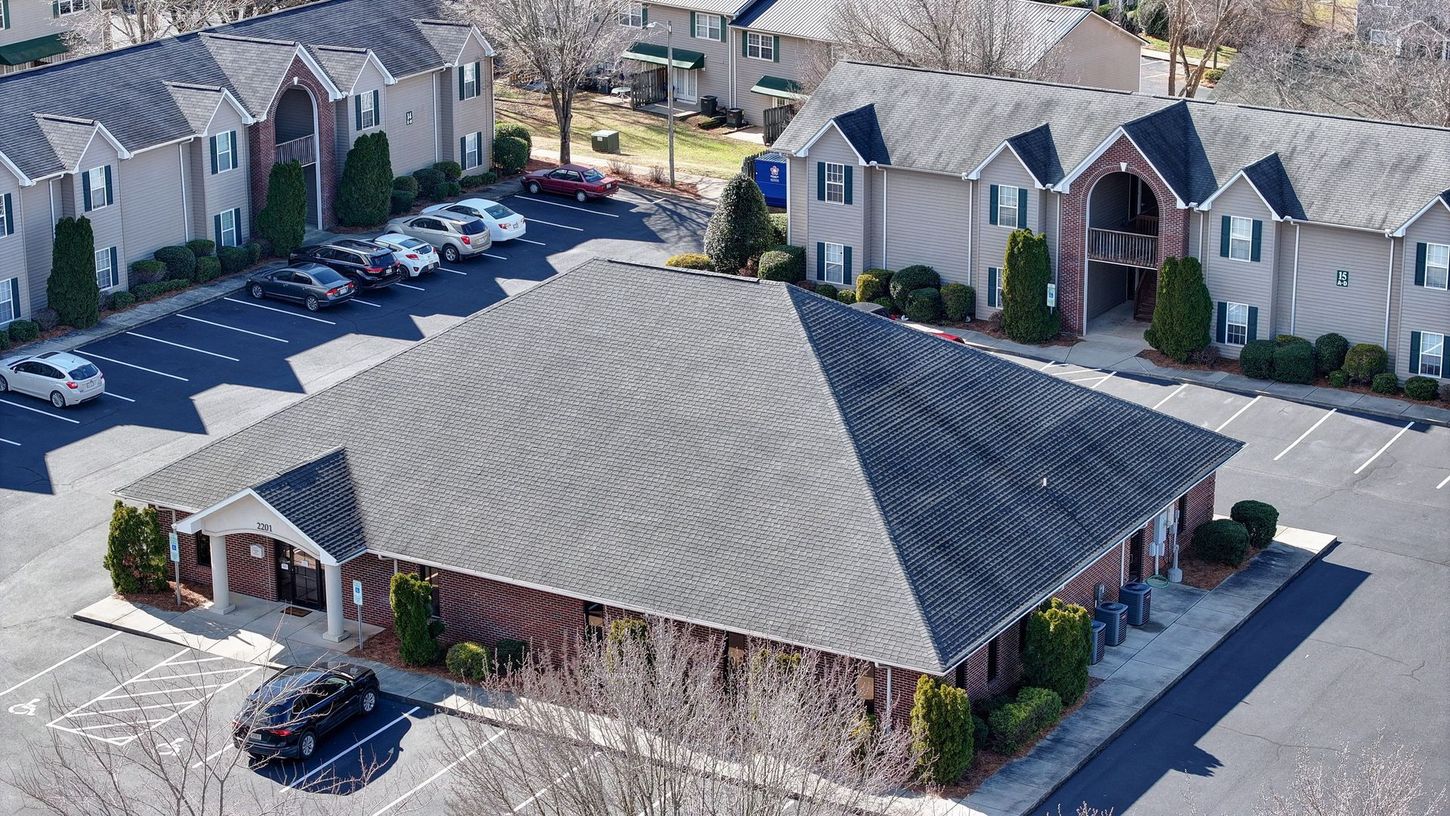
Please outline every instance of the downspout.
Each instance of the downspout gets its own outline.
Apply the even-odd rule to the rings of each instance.
[[[187,241],[191,240],[189,209],[187,199],[185,154],[183,141],[177,144],[178,150],[178,166],[180,179],[182,212],[183,216],[183,228],[184,236]]]
[[[884,718],[881,719],[884,724],[884,730],[891,730],[894,716],[893,678],[891,666],[886,666],[886,710]]]
[[[1393,277],[1395,254],[1395,239],[1388,230],[1384,234],[1389,240],[1389,259],[1387,279],[1385,326],[1384,337],[1384,347],[1387,352],[1391,349],[1390,342],[1391,306],[1392,300]]]
[[[1056,208],[1056,214],[1057,226],[1055,232],[1054,262],[1053,279],[1054,285],[1060,287],[1060,249],[1062,241],[1062,235],[1061,231],[1062,221],[1062,194],[1054,190],[1057,205]]]
[[[736,63],[735,58],[736,52],[733,33],[727,35],[727,69],[728,73],[727,92],[727,107],[735,107]],[[733,32],[733,17],[730,22],[725,23],[727,32]]]
[[[889,205],[886,167],[879,166],[882,176],[882,196],[883,200],[882,211],[882,268],[889,269],[888,258],[889,241],[888,222]]]
[[[976,256],[975,233],[975,201],[976,181],[967,179],[964,174],[963,180],[969,184],[969,204],[967,224],[968,256],[968,282],[975,287],[975,262]],[[973,315],[976,310],[976,304],[972,303]]]
[[[1294,258],[1292,275],[1290,329],[1291,336],[1295,333],[1297,321],[1297,283],[1299,267],[1301,225],[1295,221],[1295,235]]]
[[[435,163],[441,160],[440,147],[438,89],[438,84],[437,79],[440,72],[436,71],[431,74],[432,86],[432,101],[433,113],[432,120],[433,139],[435,151]]]

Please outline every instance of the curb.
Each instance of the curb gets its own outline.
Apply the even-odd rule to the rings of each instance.
[[[1276,597],[1306,570],[1340,545],[1340,540],[1337,536],[1308,559],[1268,594],[1247,614],[1220,637],[1216,643],[1185,668],[1174,680],[1150,698],[1109,736],[1103,740],[1077,763],[1071,766],[1063,780],[1035,802],[1032,806],[1021,812],[1020,816],[1027,816],[1038,811],[1060,789],[1146,713],[1152,707],[1172,690]]]

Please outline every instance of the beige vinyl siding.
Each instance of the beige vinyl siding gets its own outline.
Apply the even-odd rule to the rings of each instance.
[[[243,241],[250,233],[250,220],[252,213],[250,202],[250,154],[248,148],[248,132],[234,108],[227,104],[218,107],[205,137],[200,140],[201,152],[192,156],[197,165],[192,176],[201,176],[199,222],[196,226],[192,236],[216,240],[212,216],[224,210],[241,208],[242,212],[240,228]],[[209,137],[233,129],[237,130],[238,152],[238,166],[232,170],[211,174],[211,166]]]
[[[122,210],[128,190],[121,173],[116,151],[98,132],[92,139],[81,159],[76,173],[66,177],[73,198],[76,216],[85,216],[90,220],[96,249],[116,246],[121,257],[125,255],[125,230]],[[85,172],[109,165],[111,172],[112,194],[110,206],[98,207],[99,202],[93,202],[93,209],[88,212],[84,211],[84,196]],[[145,207],[149,205],[138,199],[138,206]]]
[[[1004,150],[984,167],[977,183],[973,217],[973,233],[977,243],[975,259],[976,266],[970,282],[977,292],[976,316],[988,316],[998,309],[988,307],[988,267],[1002,268],[1008,240],[1017,225],[991,224],[991,185],[1010,185],[1028,190],[1027,225],[1036,224],[1041,206],[1030,174],[1011,150]]]
[[[1257,309],[1257,322],[1250,332],[1260,339],[1269,339],[1272,335],[1275,284],[1274,271],[1277,245],[1276,226],[1271,213],[1247,180],[1240,178],[1222,192],[1205,214],[1204,233],[1206,238],[1202,262],[1205,281],[1213,303],[1226,302],[1243,304]],[[1260,221],[1260,252],[1258,261],[1246,261],[1220,256],[1222,219],[1227,216],[1250,219]],[[1217,344],[1221,353],[1229,357],[1237,357],[1240,346],[1228,344]],[[1215,324],[1212,336],[1217,337],[1217,328]]]
[[[806,208],[810,225],[806,246],[807,276],[813,280],[817,278],[817,242],[838,243],[852,248],[851,273],[853,282],[862,269],[862,262],[870,256],[865,243],[866,232],[865,223],[872,179],[866,168],[859,165],[850,144],[832,127],[809,150],[806,171],[802,176],[806,189]],[[816,200],[816,182],[817,166],[822,162],[840,163],[852,170],[852,203],[848,205]]]
[[[63,177],[42,182],[22,190],[20,206],[25,240],[25,255],[28,266],[22,284],[22,303],[27,303],[31,314],[36,310],[45,307],[47,300],[46,285],[51,265],[54,236],[54,222],[62,215],[61,198],[62,188],[69,188],[68,179]]]
[[[127,195],[121,212],[126,242],[118,252],[121,268],[119,277],[122,289],[128,286],[127,267],[131,261],[147,257],[160,247],[184,243],[187,238],[188,225],[185,209],[182,204],[182,169],[176,144],[136,153],[132,158],[121,162],[119,166],[122,183]]]
[[[191,234],[193,238],[202,237],[211,238],[210,220],[207,215],[207,175],[209,171],[209,153],[210,147],[206,136],[193,140],[185,145],[187,179],[188,213],[191,220]],[[248,135],[239,133],[239,148],[244,154],[249,152]]]
[[[885,208],[888,201],[888,188],[893,182],[898,183],[908,181],[899,173],[888,180],[887,175],[890,171],[884,167],[871,168],[862,168],[859,172],[871,175],[871,182],[868,186],[867,212],[864,217],[866,237],[863,254],[867,257],[859,266],[861,270],[869,268],[889,268],[887,254],[889,250],[889,242],[884,240],[892,215],[901,211],[895,207],[896,202],[890,202],[893,206],[892,212],[886,212]],[[884,227],[883,220],[888,222]]]
[[[887,229],[888,268],[899,269],[916,263],[933,267],[945,282],[970,283],[969,245],[964,215],[970,212],[970,185],[956,176],[893,169],[887,171],[889,178]]]
[[[479,61],[480,94],[469,100],[458,100],[457,76],[456,69],[449,72],[450,86],[448,90],[452,101],[450,138],[446,143],[445,154],[462,163],[462,157],[459,153],[458,138],[480,131],[483,135],[481,141],[482,163],[480,167],[467,169],[468,173],[481,173],[491,167],[491,149],[493,125],[492,94],[491,85],[493,78],[492,60],[484,56],[484,52],[476,41],[470,40],[461,60],[461,65]]]
[[[1051,268],[1054,282],[1058,280],[1057,273],[1059,242],[1059,195],[1043,189],[1038,197],[1039,209],[1039,231],[1045,235],[1048,248],[1049,264]]]
[[[1336,228],[1310,223],[1301,227],[1299,272],[1295,303],[1295,334],[1311,339],[1333,331],[1344,336],[1352,343],[1385,344],[1385,314],[1391,242],[1381,234],[1366,231]],[[1349,287],[1336,286],[1336,270],[1347,270],[1350,274]]]
[[[788,240],[792,245],[805,246],[809,239],[808,218],[808,202],[814,199],[814,178],[808,178],[809,173],[813,172],[807,159],[789,156],[788,161],[787,180],[788,184],[787,197]]]
[[[335,171],[340,179],[345,165],[345,157],[359,135],[376,131],[379,126],[385,125],[391,101],[390,97],[391,89],[385,83],[385,76],[370,62],[366,62],[349,95],[334,103],[336,126]],[[357,129],[356,107],[358,95],[369,94],[374,90],[378,91],[378,125],[361,130]],[[390,157],[394,149],[392,134],[389,133]]]
[[[1292,300],[1295,251],[1296,225],[1285,222],[1277,222],[1274,226],[1275,237],[1273,314],[1271,318],[1270,329],[1273,334],[1292,334],[1291,329],[1293,305]]]
[[[457,140],[454,136],[454,107],[458,104],[457,95],[457,68],[449,68],[438,74],[437,91],[435,98],[437,125],[438,148],[436,154],[438,160],[455,158],[458,150]]]
[[[388,137],[393,170],[396,175],[407,174],[431,165],[435,160],[435,149],[433,143],[433,117],[434,103],[432,91],[435,73],[424,73],[400,80],[384,90],[383,121]],[[411,125],[407,118],[411,111],[412,117]]]
[[[1101,87],[1127,91],[1138,91],[1140,84],[1139,68],[1141,44],[1133,37],[1100,17],[1089,15],[1044,56],[1041,66],[1045,69],[1049,80],[1066,84]]]
[[[1450,245],[1450,209],[1436,204],[1409,227],[1403,240],[1402,262],[1396,272],[1398,283],[1399,321],[1395,330],[1394,345],[1389,351],[1395,356],[1395,371],[1402,378],[1417,373],[1408,370],[1413,361],[1409,359],[1410,332],[1415,331],[1429,331],[1450,335],[1450,291],[1414,285],[1416,258],[1416,245],[1421,242]],[[1442,374],[1448,373],[1442,367]]]
[[[677,49],[696,51],[705,55],[703,67],[697,71],[697,92],[698,96],[711,95],[716,96],[722,109],[728,104],[730,75],[729,18],[721,14],[721,29],[726,41],[698,38],[693,37],[690,10],[664,6],[650,5],[648,11],[649,23],[660,22],[661,28],[638,31],[638,39],[663,46],[666,42],[664,23],[669,22],[673,30],[673,46]],[[706,12],[696,12],[702,16],[706,16]]]
[[[772,105],[773,98],[749,91],[764,75],[800,82],[803,64],[813,49],[825,48],[824,43],[781,35],[778,37],[777,62],[771,62],[744,56],[741,48],[747,32],[741,29],[731,29],[730,44],[734,54],[736,82],[735,87],[735,106],[743,109],[746,120],[753,125],[761,125],[763,121],[763,111]]]
[[[7,229],[0,229],[0,283],[14,277],[19,277],[20,297],[16,304],[18,318],[29,314],[27,306],[29,291],[27,277],[26,230],[21,214],[25,203],[22,198],[23,190],[14,176],[7,171],[0,171],[0,203],[9,195],[10,207],[5,214],[7,224],[13,227],[13,232],[7,235]]]

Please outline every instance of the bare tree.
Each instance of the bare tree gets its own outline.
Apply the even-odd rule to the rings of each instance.
[[[1221,47],[1255,28],[1262,18],[1262,6],[1255,0],[1166,0],[1169,60],[1168,95],[1194,96]],[[1187,53],[1190,47],[1202,49],[1196,61]],[[1180,94],[1178,82],[1180,67],[1182,71],[1183,82]]]
[[[527,795],[540,813],[572,816],[706,814],[779,816],[784,805],[807,816],[872,812],[912,812],[917,800],[902,793],[913,772],[909,730],[873,727],[855,696],[856,683],[865,667],[857,662],[754,644],[726,655],[723,641],[663,620],[653,620],[642,637],[574,642],[559,655],[536,655],[508,676],[484,682],[484,699],[514,698],[499,714],[511,730],[502,736],[481,723],[464,720],[449,736],[451,756],[461,758],[449,811],[457,816],[511,813]]]
[[[74,26],[68,34],[72,52],[79,54],[95,53],[235,21],[299,4],[306,0],[276,0],[260,3],[249,0],[87,0],[78,16],[65,18]]]
[[[613,66],[633,39],[645,33],[621,24],[621,13],[628,14],[627,3],[616,0],[455,0],[452,7],[455,14],[476,24],[500,51],[504,70],[515,83],[540,83],[548,95],[560,133],[560,160],[566,163],[571,160],[570,140],[574,100],[581,82],[602,67]]]
[[[1307,750],[1300,754],[1293,780],[1287,790],[1272,792],[1256,811],[1257,816],[1409,816],[1431,816],[1445,812],[1446,791],[1432,792],[1425,787],[1424,766],[1417,748],[1387,745],[1382,732],[1364,751],[1350,752],[1347,747],[1329,764],[1316,763]]]

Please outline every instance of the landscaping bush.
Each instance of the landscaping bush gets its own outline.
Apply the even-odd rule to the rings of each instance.
[[[265,250],[263,244],[259,241],[251,241],[244,245],[247,252],[248,265],[255,264],[260,261],[263,256]]]
[[[389,597],[394,619],[395,633],[399,641],[400,656],[405,664],[413,666],[429,665],[437,661],[440,649],[436,639],[443,631],[442,623],[431,617],[432,601],[432,585],[418,576],[403,571],[392,575]]]
[[[1342,368],[1349,345],[1347,339],[1337,333],[1329,333],[1319,337],[1314,344],[1317,371],[1323,375]]]
[[[109,528],[106,554],[103,558],[103,566],[110,574],[114,590],[119,593],[153,592],[165,587],[168,562],[166,543],[161,533],[155,506],[134,507],[115,500]]]
[[[46,285],[48,303],[59,315],[62,322],[77,328],[88,328],[99,320],[99,288],[96,282],[94,240],[91,222],[86,218],[64,217],[55,224],[52,252],[52,269]]]
[[[1063,703],[1058,694],[1050,689],[1028,686],[1020,690],[1015,701],[1002,706],[992,713],[989,720],[989,729],[994,749],[999,753],[1012,755],[1027,745],[1035,735],[1056,722],[1061,714]]]
[[[1376,393],[1391,395],[1398,393],[1400,387],[1398,378],[1393,372],[1382,372],[1374,376],[1371,383],[1371,390]]]
[[[138,302],[150,300],[162,294],[183,289],[190,285],[190,281],[172,280],[164,280],[131,286],[130,291],[136,298]]]
[[[455,644],[448,649],[445,660],[445,665],[449,672],[468,682],[477,682],[489,674],[491,665],[487,648],[475,642],[464,641]]]
[[[913,755],[919,780],[927,784],[943,786],[955,783],[972,763],[974,749],[974,729],[970,701],[965,690],[954,687],[928,675],[921,675],[917,682],[910,719],[913,742]]]
[[[937,288],[920,288],[910,293],[905,312],[908,319],[915,322],[934,322],[940,318],[942,304],[940,292]]]
[[[166,268],[165,280],[194,280],[196,261],[196,256],[188,247],[179,245],[163,247],[155,251],[154,256],[156,260],[162,262]]]
[[[257,215],[257,232],[269,242],[273,252],[282,257],[286,257],[303,242],[306,230],[307,195],[303,172],[300,164],[296,160],[275,164],[269,174],[266,204]],[[223,259],[223,270],[228,267]]]
[[[646,643],[649,638],[649,629],[648,622],[639,618],[616,618],[610,621],[607,633],[605,637],[605,647],[610,655],[618,655],[622,644],[632,641],[639,643]]]
[[[1196,353],[1209,346],[1212,340],[1211,329],[1213,313],[1213,303],[1203,278],[1201,266],[1198,259],[1169,257],[1164,262],[1158,276],[1155,307],[1150,327],[1144,334],[1145,340],[1154,348],[1178,362],[1186,362]]]
[[[1370,384],[1377,375],[1387,370],[1388,360],[1386,351],[1378,345],[1369,343],[1354,344],[1348,351],[1342,367],[1353,383]]]
[[[731,179],[723,190],[717,207],[709,219],[704,240],[704,251],[711,258],[715,271],[730,274],[737,272],[771,246],[771,227],[764,198],[759,188],[750,177],[740,174]]]
[[[463,168],[458,162],[450,160],[445,160],[433,163],[432,168],[440,172],[446,181],[456,181],[461,178],[463,172]]]
[[[0,351],[2,351],[10,348],[11,344],[11,340],[8,331],[0,331]]]
[[[725,117],[717,115],[718,116],[702,117],[696,122],[696,126],[702,130],[712,130],[720,127],[725,124]]]
[[[193,254],[198,259],[209,256],[214,255],[215,249],[215,242],[209,239],[195,239],[187,241],[185,245]]]
[[[435,200],[443,197],[446,180],[441,172],[432,168],[426,168],[415,171],[412,175],[417,185],[417,195],[426,199]]]
[[[1053,690],[1064,704],[1071,705],[1086,691],[1091,650],[1091,613],[1081,605],[1067,603],[1054,596],[1045,607],[1031,613],[1027,619],[1026,647],[1022,657],[1024,682]],[[996,725],[992,723],[992,731],[997,731]]]
[[[335,193],[335,210],[339,222],[345,226],[362,227],[379,224],[389,216],[393,178],[389,141],[385,131],[359,135],[347,153],[342,175]]]
[[[1229,519],[1218,519],[1201,524],[1195,529],[1192,547],[1203,561],[1234,566],[1241,564],[1248,551],[1249,543],[1248,529],[1240,522]]]
[[[1438,382],[1432,378],[1421,376],[1412,376],[1404,383],[1404,391],[1406,395],[1413,399],[1421,401],[1431,401],[1436,398],[1438,389]]]
[[[220,259],[214,256],[205,256],[197,258],[195,275],[197,283],[205,283],[213,280],[220,276],[221,272],[221,264]]]
[[[499,136],[494,139],[493,146],[493,165],[499,169],[501,175],[513,175],[523,170],[529,161],[531,149],[529,143],[514,136]]]
[[[461,186],[458,182],[452,181],[446,181],[443,186],[443,198],[456,198],[460,196],[462,192]]]
[[[136,303],[136,297],[128,291],[117,291],[112,294],[111,299],[111,308],[117,310],[128,308]]]
[[[989,726],[985,718],[974,713],[972,716],[973,730],[973,747],[987,746],[990,733]]]
[[[1055,337],[1060,333],[1060,320],[1055,310],[1046,303],[1047,287],[1051,279],[1050,258],[1045,234],[1034,234],[1030,229],[1017,229],[1009,236],[1004,265],[1002,269],[1002,329],[1009,338],[1020,343],[1043,343]]]
[[[884,308],[888,314],[894,314],[896,311],[894,302],[889,296],[875,299],[870,301]]]
[[[788,244],[788,218],[786,213],[768,213],[768,220],[770,225],[771,237],[772,242],[777,245]]]
[[[494,134],[495,138],[503,136],[508,136],[517,138],[523,141],[531,147],[532,145],[532,135],[526,127],[520,124],[510,123],[501,123],[495,125]]]
[[[865,270],[856,280],[856,293],[858,302],[873,301],[890,297],[889,285],[894,273],[890,270],[875,268]]]
[[[413,206],[416,198],[414,194],[404,189],[395,189],[391,191],[390,200],[390,214],[397,215],[409,212]]]
[[[418,179],[411,175],[406,175],[395,177],[392,182],[392,189],[397,190],[403,190],[415,196],[419,193],[420,186]]]
[[[836,294],[837,300],[842,303],[848,305],[854,304],[856,301],[855,291],[851,289],[841,289]]]
[[[975,299],[975,292],[973,287],[958,283],[949,283],[942,286],[940,293],[943,306],[943,311],[947,319],[956,322],[966,322],[971,320],[974,311]]]
[[[1331,387],[1340,388],[1346,387],[1349,383],[1349,376],[1343,369],[1331,371],[1328,375],[1328,382]]]
[[[1265,340],[1254,340],[1247,343],[1240,352],[1239,361],[1242,373],[1246,376],[1257,379],[1270,379],[1273,375],[1274,356],[1277,348],[1273,341]]]
[[[908,302],[914,292],[923,288],[940,288],[940,277],[932,267],[924,265],[911,265],[892,274],[888,287],[889,293],[895,304],[895,310],[903,313],[907,312]]]
[[[1221,67],[1219,68],[1209,68],[1204,73],[1204,80],[1210,85],[1214,85],[1222,79],[1227,69]]]
[[[18,345],[37,339],[42,331],[39,326],[34,320],[19,319],[8,324],[7,336],[11,342]]]
[[[231,274],[242,271],[249,265],[250,254],[245,247],[229,246],[223,246],[218,249],[218,259],[221,271],[226,274]]]
[[[1299,341],[1275,346],[1272,357],[1272,375],[1274,380],[1283,383],[1308,384],[1313,382],[1316,368],[1313,347],[1306,341],[1294,338]]]
[[[495,667],[500,674],[507,674],[514,669],[523,665],[527,657],[528,644],[523,641],[511,639],[504,639],[497,642],[494,649]]]
[[[498,182],[498,174],[491,170],[478,174],[464,175],[459,181],[460,186],[465,190],[475,190]]]
[[[815,293],[824,297],[835,300],[838,290],[835,286],[829,283],[817,283],[814,288]]]
[[[666,260],[665,265],[671,267],[698,270],[708,270],[712,269],[710,258],[702,253],[682,253],[671,256]]]
[[[144,259],[132,262],[129,267],[130,272],[129,280],[132,285],[143,283],[149,283],[164,279],[167,269],[165,264],[154,259]]]
[[[1443,401],[1450,402],[1450,381],[1447,381],[1440,386],[1440,399]]]
[[[805,252],[803,248],[789,245],[779,245],[765,252],[761,255],[757,264],[757,276],[761,279],[788,282],[804,281],[806,277],[805,262]]]
[[[1278,511],[1273,505],[1254,500],[1241,500],[1231,507],[1230,518],[1244,526],[1248,534],[1249,544],[1258,550],[1270,545],[1277,529]]]
[[[47,332],[56,328],[60,325],[59,315],[55,309],[49,307],[45,307],[35,311],[32,316],[32,320],[36,323],[42,333]]]

